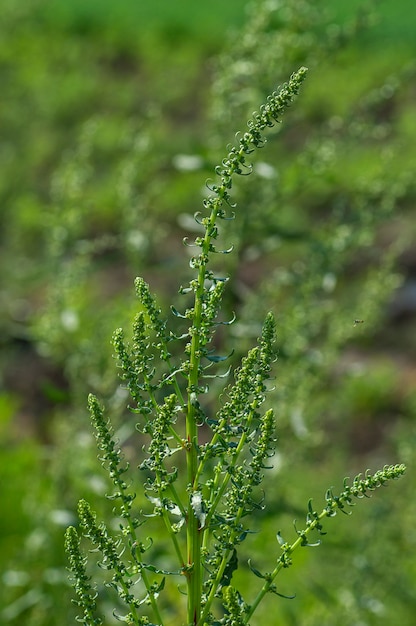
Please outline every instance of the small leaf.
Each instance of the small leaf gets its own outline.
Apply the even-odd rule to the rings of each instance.
[[[113,615],[117,621],[128,623],[131,623],[131,618],[130,614],[124,615],[125,616],[117,614],[115,610],[113,610]]]
[[[227,356],[213,355],[205,354],[205,357],[210,361],[215,363],[222,362],[228,359],[232,356],[234,351],[233,351],[228,355]]]
[[[276,537],[278,541],[280,546],[284,546],[286,543],[282,536],[281,535],[279,530],[276,534]]]
[[[256,534],[257,531],[253,531],[248,529],[246,529],[239,535],[238,539],[239,543],[242,543],[246,538],[248,534]]]
[[[215,253],[224,254],[229,254],[233,251],[234,247],[233,245],[229,247],[231,248],[220,250],[216,249],[213,245],[211,248],[211,251]]]
[[[313,543],[306,542],[306,541],[301,544],[303,548],[304,547],[317,547],[321,545],[321,540],[319,540]]]
[[[187,319],[187,317],[179,312],[172,304],[171,307],[170,306],[172,312],[176,317],[184,319]]]
[[[233,573],[237,570],[238,566],[238,560],[237,551],[234,547],[232,555],[226,565],[220,584],[221,587],[224,587],[230,585],[231,580]]]
[[[270,590],[270,592],[282,598],[291,600],[295,598],[296,596],[296,594],[290,596],[282,594],[276,591],[277,590],[271,587]]]
[[[262,579],[266,579],[266,576],[264,575],[258,570],[251,565],[251,561],[249,558],[248,563],[249,567],[253,574],[258,577]]]
[[[309,512],[313,517],[315,514],[315,513],[312,506],[312,499],[309,499],[308,504],[308,508]]]
[[[224,374],[215,374],[211,375],[203,373],[202,376],[204,378],[212,378],[210,379],[217,378],[225,378],[229,377],[231,370],[231,366],[232,368],[231,364]],[[207,369],[212,366],[210,365],[208,365],[205,369]]]

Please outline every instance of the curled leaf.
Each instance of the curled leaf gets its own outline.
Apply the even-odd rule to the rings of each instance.
[[[251,559],[248,560],[248,565],[253,574],[259,578],[264,579],[266,579],[266,576],[264,575],[258,570],[252,566],[251,561]]]

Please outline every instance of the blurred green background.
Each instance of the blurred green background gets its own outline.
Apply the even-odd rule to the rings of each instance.
[[[298,596],[291,602],[271,597],[255,623],[279,624],[413,624],[416,607],[414,468],[416,400],[416,236],[414,169],[416,73],[416,3],[406,0],[379,2],[366,13],[361,2],[250,2],[132,1],[2,0],[0,51],[0,261],[2,269],[0,281],[0,482],[2,510],[0,521],[0,623],[44,626],[75,623],[63,546],[64,527],[73,521],[77,498],[89,497],[100,510],[106,485],[96,454],[85,407],[87,392],[94,391],[106,400],[123,441],[125,396],[119,391],[110,342],[113,329],[130,324],[135,308],[132,280],[143,274],[163,304],[184,308],[176,291],[190,277],[182,238],[194,234],[193,212],[200,210],[204,183],[254,109],[302,63],[311,69],[303,92],[260,155],[253,179],[236,184],[237,218],[223,238],[237,249],[224,263],[232,278],[224,310],[236,312],[239,320],[227,338],[219,336],[220,348],[235,349],[235,362],[256,338],[266,310],[273,309],[279,322],[276,406],[279,442],[276,469],[266,481],[268,509],[257,519],[259,532],[244,549],[263,565],[265,544],[277,553],[276,530],[290,534],[293,517],[301,519],[311,496],[318,507],[328,486],[342,486],[342,477],[387,463],[404,462],[410,467],[404,480],[359,506],[352,517],[329,522],[322,548],[297,555],[294,569],[282,575],[281,592]]]

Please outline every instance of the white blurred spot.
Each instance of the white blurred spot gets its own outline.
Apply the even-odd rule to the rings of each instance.
[[[265,162],[258,162],[255,167],[255,171],[261,178],[268,179],[272,179],[277,177],[277,172],[275,168],[271,165]]]
[[[203,165],[203,159],[198,155],[177,154],[173,157],[172,161],[173,165],[177,170],[182,171],[195,171],[201,169]]]
[[[77,313],[72,310],[68,309],[61,312],[61,323],[64,329],[68,331],[68,332],[72,332],[76,331],[79,327],[79,318]]]

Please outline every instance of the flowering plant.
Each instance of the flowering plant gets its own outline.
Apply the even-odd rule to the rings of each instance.
[[[78,505],[81,533],[90,541],[99,557],[97,563],[108,576],[104,584],[115,592],[115,616],[126,624],[164,626],[169,622],[175,604],[175,619],[189,626],[249,624],[260,602],[268,592],[278,594],[275,580],[280,571],[292,565],[292,554],[297,548],[318,545],[320,541],[310,541],[313,531],[323,535],[323,519],[353,506],[353,498],[359,498],[405,473],[404,465],[387,466],[374,474],[358,475],[350,485],[346,479],[340,496],[328,490],[324,509],[318,513],[309,501],[304,529],[297,531],[293,544],[276,535],[280,549],[270,572],[261,572],[249,561],[249,571],[260,581],[251,598],[245,598],[234,584],[233,577],[239,565],[239,548],[251,531],[245,520],[263,506],[258,489],[270,464],[275,445],[275,426],[273,409],[263,409],[274,359],[275,322],[272,313],[267,314],[258,344],[249,351],[234,374],[234,382],[225,388],[215,412],[206,400],[209,387],[207,379],[230,375],[210,372],[227,359],[212,349],[215,329],[233,322],[219,320],[220,307],[227,279],[210,269],[213,254],[232,252],[216,248],[220,222],[234,218],[226,207],[234,208],[230,193],[235,175],[250,175],[252,166],[246,159],[265,144],[264,130],[275,125],[298,93],[307,69],[302,67],[249,119],[248,128],[216,169],[218,180],[210,186],[210,194],[204,201],[205,214],[194,216],[204,231],[193,243],[200,250],[189,262],[195,277],[180,291],[192,300],[190,306],[181,312],[172,307],[173,314],[187,326],[181,334],[171,329],[144,279],[136,278],[135,285],[140,306],[134,321],[131,342],[127,341],[121,328],[114,333],[113,343],[123,381],[132,399],[130,408],[138,417],[137,428],[146,442],[139,463],[144,479],[138,482],[132,474],[101,405],[95,396],[90,395],[88,403],[102,462],[109,474],[115,490],[108,496],[113,502],[117,529],[97,520],[97,515],[84,499]],[[88,626],[105,623],[96,583],[90,582],[99,570],[93,569],[91,576],[76,527],[67,528],[65,541],[78,603],[82,611],[79,621]],[[171,546],[170,556],[162,558],[144,532],[144,525],[153,523],[159,538],[159,521]],[[183,345],[180,358],[173,355],[173,343]],[[170,600],[176,584],[180,601]]]

